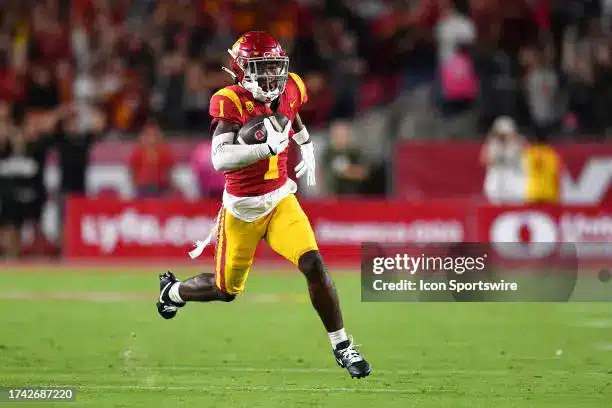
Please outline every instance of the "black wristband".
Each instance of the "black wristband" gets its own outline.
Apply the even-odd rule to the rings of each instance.
[[[300,145],[301,146],[302,146],[312,143],[312,140],[309,139],[309,140]]]
[[[268,145],[271,155],[275,155],[275,153],[272,149],[270,145],[268,143]]]

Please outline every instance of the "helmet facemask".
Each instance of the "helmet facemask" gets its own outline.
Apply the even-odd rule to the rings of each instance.
[[[255,99],[265,103],[270,103],[281,95],[284,91],[288,75],[288,65],[289,61],[288,57],[282,56],[265,57],[248,58],[238,57],[236,60],[237,65],[243,70],[244,76],[241,83],[243,87],[249,91]]]

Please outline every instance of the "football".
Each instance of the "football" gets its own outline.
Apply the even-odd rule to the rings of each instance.
[[[269,117],[274,128],[278,131],[282,131],[288,122],[289,120],[286,116],[279,114],[273,115],[261,115],[253,117],[245,123],[239,131],[236,138],[238,143],[248,145],[266,143],[267,138],[266,130],[264,124],[264,119]]]

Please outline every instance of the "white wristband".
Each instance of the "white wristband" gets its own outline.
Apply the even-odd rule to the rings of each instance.
[[[309,141],[310,137],[308,131],[306,127],[303,128],[303,129],[293,135],[292,137],[295,142],[301,145]]]

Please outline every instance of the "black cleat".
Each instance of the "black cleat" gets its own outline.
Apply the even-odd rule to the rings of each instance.
[[[174,317],[177,313],[178,308],[183,307],[185,303],[181,304],[173,302],[169,297],[169,293],[170,287],[175,283],[179,281],[172,272],[168,271],[166,273],[159,275],[160,285],[160,293],[159,298],[156,305],[157,305],[158,313],[165,319],[170,319]]]
[[[334,355],[339,366],[347,369],[352,378],[362,378],[366,377],[370,374],[371,370],[370,366],[357,350],[358,345],[354,345],[352,337],[348,340],[338,344],[334,350]]]

